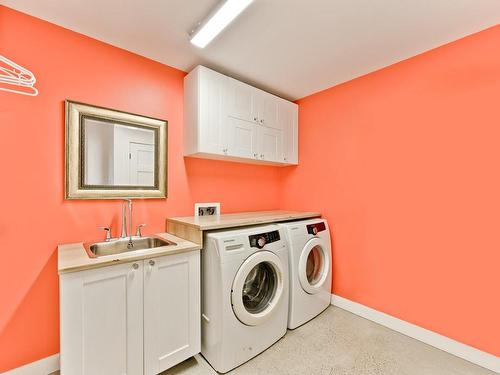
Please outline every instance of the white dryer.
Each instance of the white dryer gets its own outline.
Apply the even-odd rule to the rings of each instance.
[[[297,221],[278,225],[284,230],[290,252],[289,257],[290,292],[288,322],[288,328],[294,329],[310,320],[319,314],[330,305],[331,298],[332,268],[330,235],[327,221],[323,219],[310,219],[312,220]]]
[[[205,236],[202,254],[202,338],[201,353],[216,371],[224,373],[242,364],[263,351],[285,335],[287,328],[288,304],[289,291],[288,284],[288,248],[281,228],[276,224],[242,229],[209,233]]]

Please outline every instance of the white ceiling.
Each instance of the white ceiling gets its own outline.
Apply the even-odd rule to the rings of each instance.
[[[0,0],[2,4],[183,70],[188,71],[198,64],[202,64],[287,98],[296,99],[346,81],[478,31],[500,23],[500,0],[255,0],[225,31],[202,51],[189,43],[188,32],[217,4],[216,0]]]

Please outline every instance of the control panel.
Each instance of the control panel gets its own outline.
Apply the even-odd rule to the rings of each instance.
[[[320,232],[326,230],[326,226],[324,222],[319,222],[321,223],[311,224],[307,225],[307,232],[310,234],[315,235]]]
[[[249,236],[250,246],[252,247],[256,247],[260,249],[262,249],[266,244],[278,241],[280,240],[280,235],[278,230],[274,231]]]

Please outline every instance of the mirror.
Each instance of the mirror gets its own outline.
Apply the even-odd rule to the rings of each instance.
[[[166,198],[166,121],[70,101],[66,101],[66,199],[97,199],[132,198]]]

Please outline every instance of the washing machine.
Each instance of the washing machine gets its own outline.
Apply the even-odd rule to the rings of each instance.
[[[331,299],[332,267],[330,234],[327,221],[323,219],[312,219],[279,224],[284,231],[289,250],[289,261],[290,291],[288,321],[288,328],[294,329],[314,318],[329,306]]]
[[[285,241],[283,229],[276,225],[268,225],[235,230],[229,230],[209,233],[205,235],[202,253],[202,334],[201,353],[216,371],[224,373],[242,364],[263,351],[284,336],[287,330],[288,304],[289,291],[288,260],[289,251]]]

